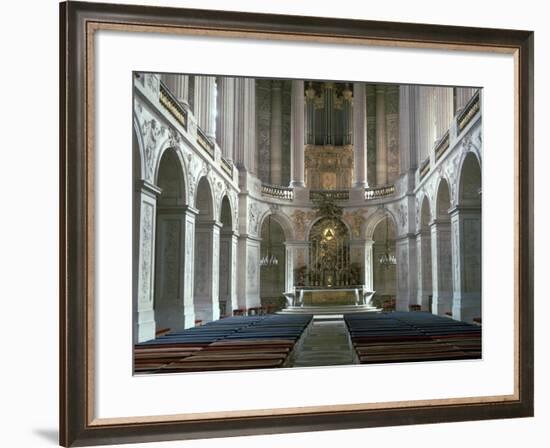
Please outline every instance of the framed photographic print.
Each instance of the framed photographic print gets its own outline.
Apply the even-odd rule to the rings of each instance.
[[[533,32],[89,3],[69,2],[60,4],[61,117],[60,442],[63,446],[215,437],[528,416],[533,416]]]

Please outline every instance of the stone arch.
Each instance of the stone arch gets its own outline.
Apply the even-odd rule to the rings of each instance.
[[[183,168],[179,161],[176,151],[171,148],[163,152],[159,163],[155,181],[161,192],[157,198],[156,210],[155,277],[154,309],[157,328],[169,328],[173,330],[180,330],[185,328],[184,297],[185,249],[185,214],[186,192],[183,177]]]
[[[261,237],[260,248],[260,297],[262,306],[268,309],[279,309],[282,305],[283,292],[286,290],[287,277],[287,259],[286,242],[288,238],[288,228],[285,229],[285,222],[281,215],[268,212],[262,218],[259,229],[259,236]],[[270,264],[272,256],[276,259],[276,264]],[[263,265],[264,261],[268,265]]]
[[[375,292],[374,303],[378,306],[388,309],[394,309],[397,292],[397,264],[382,264],[380,260],[387,253],[391,256],[397,257],[396,239],[398,230],[397,223],[393,216],[389,213],[382,213],[372,223],[373,259],[373,284]]]
[[[153,173],[153,180],[156,185],[158,185],[158,179],[160,167],[160,164],[166,151],[173,151],[177,157],[177,160],[173,160],[179,164],[182,174],[182,179],[183,187],[185,191],[184,203],[187,205],[190,203],[189,198],[190,191],[189,178],[187,166],[182,150],[178,146],[174,146],[170,144],[170,139],[166,139],[164,143],[160,145],[155,167]]]
[[[455,283],[453,301],[453,318],[471,323],[474,318],[481,318],[482,262],[482,203],[481,196],[482,176],[480,163],[475,152],[470,151],[464,157],[458,177],[458,206],[453,212],[452,218],[453,240]]]
[[[435,202],[435,206],[434,210],[433,217],[438,220],[449,220],[449,210],[451,206],[452,197],[451,192],[451,188],[450,183],[443,176],[439,181],[436,188]]]
[[[379,223],[388,217],[392,222],[393,225],[396,230],[398,229],[396,217],[392,211],[386,208],[382,209],[379,209],[372,215],[368,218],[365,224],[365,240],[373,240],[374,232]]]
[[[212,186],[207,175],[204,175],[198,179],[195,189],[194,207],[199,211],[199,215],[196,219],[203,219],[214,220],[215,216],[215,200]]]
[[[432,209],[430,199],[427,193],[422,190],[419,195],[416,205],[417,206],[416,213],[417,218],[416,227],[417,232],[421,231],[423,224],[422,218],[427,216],[427,223],[431,222],[432,218],[431,211]],[[422,214],[424,210],[424,215]]]
[[[477,153],[473,151],[468,151],[464,156],[461,161],[459,172],[457,179],[458,204],[462,205],[481,206],[481,175],[481,164],[479,159]]]
[[[430,223],[432,222],[433,218],[432,211],[431,213],[432,208],[430,204],[430,198],[425,194],[420,203],[421,205],[419,212],[420,216],[420,231],[426,227],[430,228],[429,227]]]
[[[287,215],[283,213],[278,211],[274,211],[268,208],[262,215],[259,220],[259,228],[261,233],[262,227],[269,216],[279,224],[283,230],[286,242],[294,239],[294,228],[292,223],[290,219]]]

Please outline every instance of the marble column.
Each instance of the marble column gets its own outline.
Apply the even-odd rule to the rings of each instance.
[[[260,267],[259,263],[260,257],[260,238],[248,235],[240,235],[238,239],[238,252],[239,268],[237,271],[238,308],[248,310],[249,308],[261,306],[260,293]]]
[[[293,273],[294,271],[294,248],[292,244],[286,241],[284,242],[285,250],[285,292],[289,292],[293,291],[294,285]]]
[[[234,143],[234,152],[235,156],[234,161],[239,169],[248,171],[250,173],[257,174],[256,135],[256,117],[255,94],[255,79],[251,78],[235,78],[235,114]]]
[[[399,86],[399,138],[400,160],[400,174],[412,173],[417,169],[416,138],[416,133],[414,132],[416,125],[416,91],[415,86],[405,85]],[[413,184],[411,187],[414,188],[414,176],[411,180]]]
[[[316,104],[316,93],[313,87],[312,82],[308,82],[308,87],[305,91],[306,111],[306,139],[305,141],[306,145],[315,145],[315,126]]]
[[[361,268],[361,281],[365,288],[365,291],[374,292],[374,287],[373,260],[374,262],[373,252],[374,240],[353,240],[350,242],[351,256],[350,260],[352,264],[358,264]]]
[[[307,271],[309,264],[309,241],[293,240],[295,241],[285,241],[285,245],[287,252],[287,272],[285,282],[287,286],[287,291],[293,291],[295,285],[306,281],[306,278],[296,278],[296,270],[299,270],[303,272]]]
[[[423,311],[432,311],[430,308],[430,298],[433,294],[432,266],[431,235],[429,228],[416,233],[416,253],[417,259],[416,263],[417,269],[417,298],[416,303],[420,305]]]
[[[195,326],[194,291],[194,283],[195,277],[194,273],[195,267],[195,223],[198,210],[189,206],[185,207],[185,252],[183,261],[184,269],[183,279],[184,287],[184,304],[185,328],[190,328]]]
[[[376,181],[377,185],[382,186],[387,184],[387,150],[386,127],[385,98],[385,88],[382,86],[377,86],[376,89],[376,169],[377,177]]]
[[[396,311],[409,311],[409,305],[416,303],[417,297],[416,268],[417,270],[416,241],[413,235],[408,234],[401,237],[396,240],[397,279],[396,306]]]
[[[231,309],[234,310],[238,308],[238,244],[238,236],[235,232],[232,237],[231,246],[232,244],[231,255],[231,290],[230,294],[231,302]]]
[[[235,78],[229,77],[219,77],[219,89],[218,94],[220,97],[219,105],[220,109],[218,116],[217,130],[218,142],[222,152],[222,155],[226,160],[233,161],[234,157],[234,153],[233,149],[234,145],[235,115]]]
[[[453,88],[447,87],[434,87],[435,101],[436,140],[440,140],[450,127],[454,115],[453,98]]]
[[[433,296],[432,309],[432,313],[440,315],[445,315],[452,312],[452,290],[453,286],[452,273],[451,227],[449,221],[434,220],[431,226],[432,271]]]
[[[220,235],[220,244],[219,261],[220,265],[219,278],[219,295],[220,307],[223,302],[225,310],[224,315],[231,316],[233,310],[237,308],[237,301],[236,278],[235,271],[236,273],[237,248],[238,238],[237,233],[231,230],[222,229]]]
[[[353,133],[354,159],[355,182],[354,186],[358,188],[364,188],[368,186],[366,165],[367,159],[367,126],[366,97],[365,84],[357,81],[354,85],[353,112]]]
[[[186,238],[186,206],[163,206],[157,205],[156,236],[155,297],[155,320],[158,328],[169,328],[173,331],[179,331],[185,329],[185,306],[184,302],[185,284],[186,254],[185,246]]]
[[[189,105],[188,96],[189,76],[187,75],[165,74],[160,76],[162,80],[168,89],[181,104],[185,106]]]
[[[271,112],[270,135],[270,183],[273,185],[282,185],[282,81],[273,79],[271,89]]]
[[[481,317],[481,270],[482,266],[481,253],[481,209],[477,207],[455,207],[450,211],[452,235],[453,294],[452,315],[454,319],[460,320],[471,323],[473,318]]]
[[[353,93],[350,89],[347,84],[342,93],[343,107],[342,106],[343,114],[343,146],[353,144],[354,123],[353,106],[354,99],[353,98]],[[366,97],[366,91],[365,94]]]
[[[418,163],[420,164],[429,157],[431,156],[434,144],[436,138],[434,98],[434,87],[419,86],[414,88],[418,90],[418,103],[417,107],[418,125],[416,126],[418,147]]]
[[[204,323],[219,319],[220,315],[218,289],[219,291],[219,245],[220,229],[221,225],[216,221],[197,221],[195,225],[195,280],[194,284],[195,288],[194,293],[195,317]]]
[[[200,114],[198,117],[198,123],[201,128],[210,139],[215,140],[216,136],[216,78],[212,76],[198,76],[198,82],[200,86]]]
[[[324,131],[325,129],[324,144],[327,145],[334,145],[334,83],[330,82],[326,82],[323,84],[324,90],[324,109],[325,113],[324,118]]]
[[[305,112],[304,109],[304,81],[298,80],[292,80],[291,107],[291,162],[292,174],[291,187],[304,187],[304,142],[305,144],[304,131]]]
[[[156,330],[154,304],[155,251],[156,219],[156,211],[157,197],[162,193],[160,189],[146,181],[141,181],[139,189],[137,193],[139,202],[139,221],[137,247],[138,256],[136,269],[137,273],[136,304],[135,327],[136,343],[154,339]]]
[[[462,110],[473,96],[477,90],[476,88],[472,88],[468,87],[464,88],[459,87],[455,88],[456,96],[456,102],[455,107],[457,113]]]

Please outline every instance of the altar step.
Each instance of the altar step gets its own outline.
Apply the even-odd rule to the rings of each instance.
[[[303,306],[290,306],[278,312],[280,314],[311,314],[317,316],[340,316],[346,314],[354,313],[377,312],[382,309],[367,305],[324,305],[326,306],[318,305],[305,305]]]

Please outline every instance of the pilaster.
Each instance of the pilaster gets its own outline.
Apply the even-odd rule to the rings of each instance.
[[[305,114],[304,107],[304,82],[300,80],[293,80],[291,94],[291,171],[292,175],[291,186],[296,187],[304,187],[304,142],[305,144],[304,127]]]
[[[357,81],[354,85],[353,112],[353,146],[355,159],[354,163],[355,177],[355,187],[364,188],[368,186],[367,179],[367,171],[366,167],[367,159],[367,110],[365,84]]]

